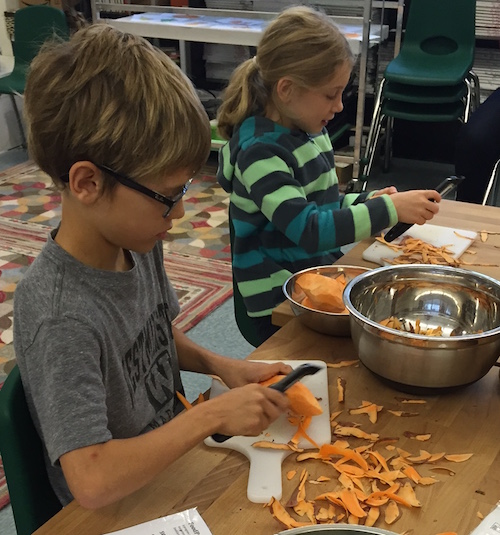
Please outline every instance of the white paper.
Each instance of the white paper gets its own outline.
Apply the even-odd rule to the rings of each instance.
[[[196,509],[192,508],[184,511],[124,529],[105,534],[103,535],[212,535],[212,534],[205,522]]]
[[[500,501],[496,506],[491,513],[486,516],[480,524],[470,535],[496,535],[500,534]]]

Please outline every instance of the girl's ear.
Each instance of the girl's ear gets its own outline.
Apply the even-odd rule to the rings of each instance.
[[[101,171],[90,161],[78,161],[71,166],[69,173],[69,188],[72,194],[79,200],[85,204],[91,204],[102,195],[103,187],[103,179]]]
[[[276,84],[276,95],[284,104],[288,104],[294,94],[295,86],[294,82],[290,78],[284,77],[280,78]]]

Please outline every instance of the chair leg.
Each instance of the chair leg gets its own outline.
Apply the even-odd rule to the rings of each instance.
[[[473,107],[474,111],[479,107],[480,103],[480,84],[479,77],[471,70],[470,72],[469,70],[469,75],[473,82],[474,86],[474,103]]]
[[[10,94],[11,99],[20,131],[21,135],[22,142],[22,146],[25,150],[27,147],[27,145],[23,126],[19,110],[16,103],[15,96],[14,94]]]
[[[491,205],[495,205],[497,200],[499,186],[498,181],[499,176],[500,172],[500,160],[498,160],[495,165],[492,172],[485,194],[483,198],[482,205],[484,206],[489,204]],[[492,191],[493,189],[493,193],[490,204],[488,201],[488,200]]]
[[[465,100],[463,122],[466,123],[468,122],[471,113],[472,101],[473,89],[472,89],[470,80],[466,79],[465,78],[465,83],[467,87],[467,94],[465,98]]]
[[[376,125],[374,125],[374,130],[372,146],[365,170],[365,176],[368,177],[371,171],[371,170],[376,152],[382,126],[387,117],[380,112],[378,120]],[[368,180],[365,180],[363,187],[363,191],[366,190]]]
[[[394,123],[394,118],[388,116],[385,131],[385,145],[384,158],[383,171],[387,173],[390,169],[390,164],[392,152],[392,135]]]
[[[360,176],[366,178],[369,174],[373,157],[374,144],[373,143],[380,117],[381,106],[383,87],[385,83],[385,79],[382,79],[380,83],[376,98],[374,104],[374,108],[371,122],[366,144],[364,156],[362,159],[363,168],[361,171]]]

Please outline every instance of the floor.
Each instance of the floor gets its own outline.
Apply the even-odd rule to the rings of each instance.
[[[234,319],[232,300],[228,300],[188,332],[188,336],[197,343],[222,354],[236,358],[245,358],[254,349],[244,339],[239,332]],[[415,188],[431,188],[454,172],[453,165],[429,162],[394,159],[389,173],[383,173],[375,167],[368,185],[369,190],[390,185],[396,186],[400,191]],[[198,393],[206,390],[211,383],[209,379],[198,374],[186,373],[183,377],[188,399],[194,399]],[[0,170],[26,161],[27,153],[19,148],[0,154]],[[16,535],[11,508],[9,506],[0,511],[0,534],[5,535]]]

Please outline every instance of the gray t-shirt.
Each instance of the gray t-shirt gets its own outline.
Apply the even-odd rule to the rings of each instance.
[[[75,449],[108,441],[113,438],[133,437],[159,426],[168,421],[181,409],[174,391],[183,392],[171,323],[180,310],[177,297],[165,274],[161,241],[147,254],[131,253],[133,268],[126,272],[113,272],[92,268],[77,261],[54,241],[55,230],[41,252],[17,286],[14,303],[14,345],[28,404],[36,427],[46,447],[48,473],[56,494],[65,506],[72,498],[58,461],[63,454]]]

